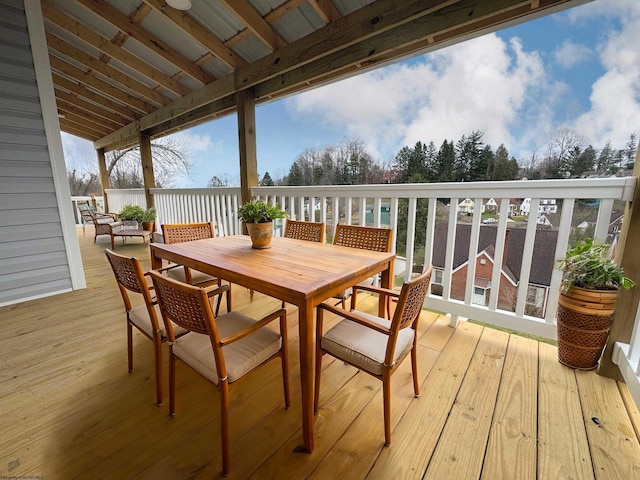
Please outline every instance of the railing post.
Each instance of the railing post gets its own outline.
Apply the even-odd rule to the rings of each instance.
[[[240,90],[236,95],[239,141],[240,163],[241,193],[241,200],[243,204],[251,199],[251,188],[258,185],[256,134],[255,111],[255,100],[253,90]]]
[[[598,374],[621,381],[623,378],[618,367],[612,360],[612,356],[615,342],[630,343],[636,317],[636,313],[640,300],[640,258],[635,247],[625,249],[626,245],[640,245],[640,188],[636,185],[632,202],[628,202],[625,209],[623,226],[617,248],[617,260],[623,268],[626,275],[638,284],[629,290],[619,289],[613,321],[606,347],[599,365]],[[640,148],[636,155],[635,164],[632,175],[637,179],[640,175]]]
[[[108,200],[107,195],[104,191],[110,188],[109,181],[109,176],[106,165],[105,148],[100,148],[96,150],[98,159],[98,163],[102,193],[104,205],[104,211],[105,213],[109,212],[108,205]]]
[[[142,133],[139,134],[139,142],[143,177],[146,203],[146,208],[150,208],[154,206],[154,199],[150,192],[150,189],[155,188],[155,181],[153,167],[151,144],[151,140],[150,136]]]

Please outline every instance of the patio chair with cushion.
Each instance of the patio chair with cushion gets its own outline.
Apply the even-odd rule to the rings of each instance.
[[[223,475],[229,474],[229,386],[257,367],[276,357],[281,358],[285,405],[288,410],[290,403],[288,370],[286,310],[280,309],[257,321],[239,312],[232,312],[216,317],[211,308],[206,292],[203,288],[176,281],[154,271],[150,272],[168,334],[171,355],[169,369],[170,416],[175,414],[175,359],[180,359],[217,386],[220,394]],[[190,331],[178,339],[174,334],[174,323]],[[279,318],[279,333],[266,326]],[[217,289],[229,289],[228,284]]]
[[[89,201],[84,202],[78,202],[78,209],[82,217],[83,223],[83,229],[85,223],[93,223],[95,228],[94,233],[94,242],[95,244],[99,235],[108,235],[111,237],[112,249],[114,248],[113,244],[114,240],[113,236],[113,232],[122,226],[121,222],[117,220],[117,216],[114,214],[106,214],[98,212],[92,206]]]
[[[355,310],[349,311],[325,304],[320,304],[317,309],[316,354],[314,412],[318,412],[319,393],[323,354],[329,354],[383,381],[383,400],[385,439],[385,445],[390,445],[391,441],[390,399],[391,391],[391,377],[405,357],[411,352],[414,391],[415,397],[419,396],[418,376],[417,372],[416,335],[421,312],[428,289],[432,273],[432,266],[428,266],[418,277],[404,283],[400,292],[370,286],[366,287],[357,287],[376,293],[398,298],[398,305],[391,320]],[[342,317],[341,321],[323,334],[323,323],[325,310]]]
[[[162,405],[162,359],[161,344],[167,340],[166,330],[162,321],[157,302],[150,292],[152,288],[147,283],[141,264],[137,258],[121,256],[106,248],[105,253],[114,273],[125,306],[127,321],[128,362],[129,372],[133,372],[133,326],[145,336],[154,342],[155,363],[156,400],[158,405]],[[133,307],[129,293],[140,294],[145,302]],[[176,327],[174,334],[179,335],[186,333],[184,329]]]
[[[392,243],[392,229],[338,224],[334,235],[333,244],[343,246],[381,252],[390,252]],[[346,308],[346,301],[352,294],[352,289],[347,289],[334,296],[334,298],[340,300],[343,309]],[[377,281],[377,276],[373,276],[361,283],[360,285],[374,285]]]
[[[163,236],[163,240],[165,244],[173,244],[209,238],[214,238],[215,234],[214,227],[212,222],[202,222],[198,223],[168,224],[161,224]],[[189,284],[202,286],[215,285],[221,286],[222,283],[220,279],[187,267],[179,265],[171,265],[166,271],[168,276],[178,281]],[[227,311],[231,311],[231,289],[226,291]],[[218,297],[215,314],[218,315],[221,303],[222,295]]]

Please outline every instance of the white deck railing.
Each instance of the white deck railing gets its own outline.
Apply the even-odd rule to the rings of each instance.
[[[631,201],[636,187],[636,177],[623,178],[428,184],[291,187],[256,187],[252,189],[253,196],[278,204],[287,210],[292,219],[310,219],[326,222],[329,240],[337,223],[392,227],[394,231],[393,249],[397,251],[397,232],[407,233],[405,249],[396,253],[406,257],[406,264],[413,267],[416,258],[424,258],[420,263],[431,263],[433,259],[437,206],[442,199],[452,206],[469,197],[476,205],[483,204],[493,197],[498,206],[497,230],[489,298],[486,305],[473,304],[476,263],[468,262],[463,300],[452,298],[453,261],[458,215],[446,215],[442,220],[447,222],[446,250],[442,283],[442,295],[430,294],[427,301],[429,308],[450,313],[454,324],[458,317],[464,317],[549,338],[556,337],[555,319],[561,272],[555,268],[552,274],[543,318],[527,315],[525,311],[538,219],[532,215],[527,219],[522,261],[513,312],[498,307],[501,267],[505,251],[507,224],[510,199],[531,198],[530,211],[537,211],[542,199],[556,199],[560,214],[554,259],[564,257],[571,234],[576,200],[589,199],[597,214],[592,236],[601,242],[606,239],[614,200]],[[240,188],[201,189],[151,189],[158,214],[157,224],[203,221],[215,221],[218,236],[241,233],[236,211],[240,202]],[[614,357],[636,401],[640,406],[640,308],[637,315],[633,337],[630,344],[615,344]],[[118,211],[123,205],[135,203],[144,206],[143,189],[121,191],[108,190],[110,211]],[[469,244],[462,247],[469,250],[469,258],[475,258],[478,246],[482,216],[479,208],[471,215],[471,235]],[[417,224],[425,225],[425,246],[419,251],[415,241]],[[418,200],[428,199],[428,208],[420,210]],[[282,222],[276,222],[276,234],[281,234]],[[411,267],[405,270],[403,277],[408,278],[412,271]]]

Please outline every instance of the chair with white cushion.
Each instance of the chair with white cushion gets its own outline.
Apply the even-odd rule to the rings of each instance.
[[[175,414],[175,363],[178,358],[216,385],[220,393],[223,475],[229,474],[229,386],[257,367],[276,357],[281,357],[285,404],[286,409],[290,407],[290,394],[288,372],[286,310],[280,309],[257,321],[239,312],[232,312],[216,317],[211,308],[205,289],[179,282],[151,270],[151,275],[168,335],[171,355],[169,381],[170,403],[170,416]],[[176,339],[173,323],[190,331],[186,334]],[[279,333],[267,327],[267,324],[279,319]],[[216,290],[228,289],[229,285],[224,285]]]
[[[390,296],[398,299],[397,307],[391,320],[352,309],[348,311],[328,304],[320,304],[317,309],[316,354],[314,412],[318,411],[322,358],[323,354],[329,354],[381,380],[383,384],[383,398],[385,437],[385,445],[391,445],[391,421],[390,416],[391,376],[406,356],[411,355],[414,390],[415,396],[419,396],[416,347],[416,334],[421,312],[428,289],[432,273],[432,266],[429,266],[422,274],[411,280],[404,283],[400,292],[370,286],[354,288],[382,294],[380,298]],[[338,315],[343,319],[324,334],[323,330],[324,311]]]
[[[114,273],[125,306],[127,322],[128,366],[130,373],[133,369],[133,327],[140,331],[143,335],[154,342],[155,362],[156,400],[158,405],[162,405],[162,359],[161,344],[167,340],[164,324],[160,319],[160,312],[157,306],[157,302],[151,293],[152,287],[148,285],[141,264],[137,258],[119,255],[106,248],[105,253]],[[145,302],[134,307],[131,301],[130,293],[141,295]],[[180,335],[187,332],[181,328],[176,328],[175,334]]]

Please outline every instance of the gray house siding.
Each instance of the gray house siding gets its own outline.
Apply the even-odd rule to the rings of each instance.
[[[0,305],[72,289],[71,275],[54,182],[52,167],[40,100],[24,7],[21,0],[0,0]]]

